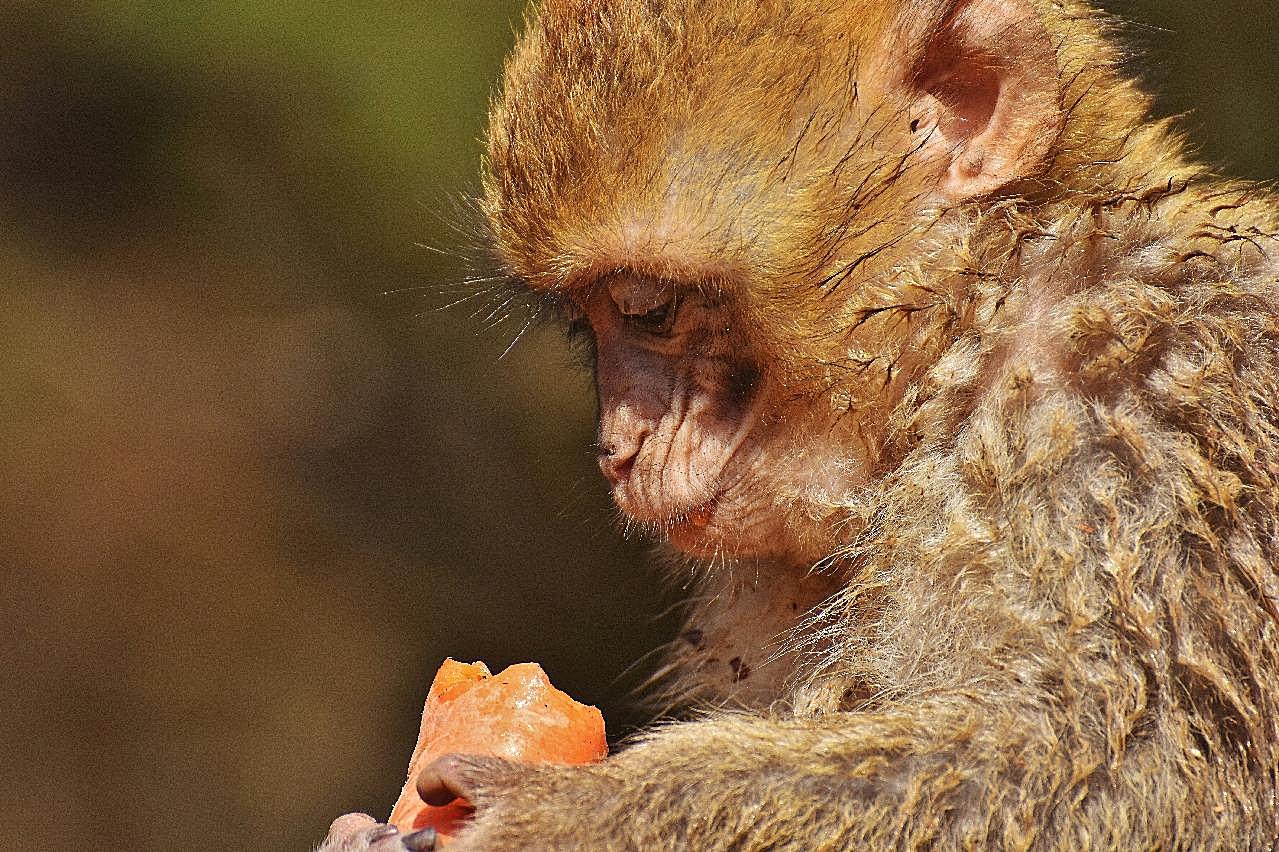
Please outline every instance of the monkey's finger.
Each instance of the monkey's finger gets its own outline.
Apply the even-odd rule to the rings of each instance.
[[[426,828],[402,837],[402,846],[409,852],[434,852],[439,841],[438,831],[434,828]]]
[[[405,848],[401,844],[399,831],[393,826],[378,823],[373,817],[360,813],[353,813],[340,816],[333,822],[325,839],[316,852],[401,852]]]
[[[419,773],[416,783],[417,792],[427,804],[435,806],[447,805],[458,797],[474,803],[481,791],[481,782],[503,761],[461,754],[448,754],[435,759]]]

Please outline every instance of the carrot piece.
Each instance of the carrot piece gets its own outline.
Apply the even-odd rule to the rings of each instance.
[[[485,663],[479,661],[469,664],[459,662],[449,658],[439,667],[428,693],[427,708],[436,703],[447,701],[479,682],[492,675]]]
[[[600,761],[607,753],[603,718],[597,708],[581,704],[553,687],[539,665],[533,663],[515,664],[493,676],[482,662],[467,664],[447,659],[437,672],[427,697],[419,735],[409,766],[408,778],[388,821],[405,833],[433,826],[445,841],[459,830],[473,810],[462,798],[442,807],[427,806],[416,793],[415,781],[422,768],[441,754],[460,753],[496,756],[527,763],[578,764]]]

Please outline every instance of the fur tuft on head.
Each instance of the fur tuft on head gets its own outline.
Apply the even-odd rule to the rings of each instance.
[[[962,308],[955,293],[923,293],[913,286],[912,264],[955,260],[919,256],[920,247],[954,243],[955,228],[970,228],[972,198],[1006,192],[1013,210],[1061,203],[1060,188],[1113,187],[1168,152],[1167,136],[1143,127],[1147,99],[1115,70],[1120,57],[1104,38],[1106,19],[1081,4],[1012,0],[917,0],[892,8],[865,0],[655,0],[645,3],[550,0],[529,20],[492,111],[483,204],[498,252],[513,278],[536,290],[563,291],[622,268],[673,281],[731,289],[756,317],[780,318],[778,333],[756,341],[794,369],[797,383],[830,384],[812,365],[830,359],[834,347],[882,370],[903,355],[845,339],[847,330],[945,314],[927,334],[941,334]],[[834,294],[815,301],[813,290]]]

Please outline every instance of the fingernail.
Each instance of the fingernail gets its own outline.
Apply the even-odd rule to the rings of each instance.
[[[431,852],[435,849],[437,841],[437,830],[433,828],[426,828],[401,838],[405,848],[411,852]]]

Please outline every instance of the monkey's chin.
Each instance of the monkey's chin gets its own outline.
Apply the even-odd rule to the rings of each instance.
[[[666,538],[671,545],[687,555],[697,557],[708,557],[723,552],[723,539],[712,527],[718,507],[718,501],[713,499],[696,506],[672,520],[668,527]]]
[[[729,552],[722,537],[714,534],[699,530],[692,530],[685,524],[676,524],[666,536],[666,543],[684,556],[699,560],[712,560],[725,557],[734,558],[740,555],[735,551]]]
[[[711,501],[683,514],[667,526],[665,537],[667,543],[686,557],[714,562],[743,559],[781,559],[789,562],[804,557],[783,525],[771,523],[768,518],[746,521],[731,510],[715,501]]]
[[[628,500],[626,494],[620,494],[615,491],[613,496],[616,505],[631,522],[637,524],[656,538],[664,541],[685,555],[697,558],[710,558],[725,555],[725,535],[719,524],[719,497],[714,496],[688,508],[659,510],[652,507],[637,505]]]

